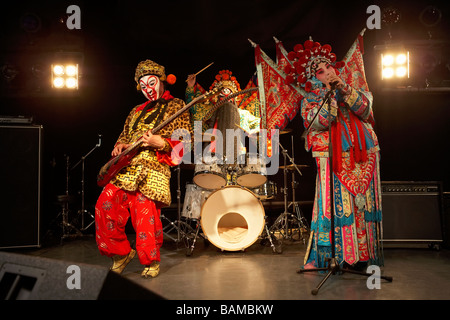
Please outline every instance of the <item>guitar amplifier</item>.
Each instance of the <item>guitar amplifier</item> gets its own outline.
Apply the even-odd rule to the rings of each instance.
[[[434,244],[443,242],[443,228],[442,223],[443,201],[442,182],[396,181],[382,181],[383,237],[386,242],[392,241],[401,242],[426,242]]]
[[[42,126],[34,125],[14,126],[10,125],[0,126],[0,148],[1,152],[0,163],[0,176],[2,180],[2,189],[0,196],[1,207],[0,212],[0,248],[40,247],[40,221],[41,199],[41,151],[43,130]]]

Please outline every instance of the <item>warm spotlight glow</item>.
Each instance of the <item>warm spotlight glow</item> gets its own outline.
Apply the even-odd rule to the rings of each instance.
[[[381,74],[382,79],[403,78],[409,77],[409,52],[400,52],[396,53],[392,52],[381,54],[381,63],[382,67]]]
[[[391,68],[384,68],[382,74],[383,79],[388,79],[392,78],[394,74],[394,70]]]
[[[392,55],[388,54],[389,55],[385,55],[383,56],[382,54],[382,62],[383,66],[391,66],[394,62],[394,57]]]
[[[66,79],[66,87],[70,89],[74,89],[78,87],[78,80],[75,78],[71,77]]]
[[[398,77],[401,78],[401,77],[405,77],[407,75],[407,71],[406,67],[397,67],[396,70],[395,74],[397,78]]]
[[[64,86],[64,78],[60,77],[57,77],[53,79],[53,87],[58,88],[63,88]]]
[[[64,67],[61,65],[57,65],[53,66],[53,73],[58,76],[60,76],[64,74]]]
[[[69,89],[78,89],[78,77],[79,73],[78,69],[78,65],[70,64],[64,65],[60,64],[52,65],[52,78],[53,88],[62,89],[64,88]]]
[[[65,72],[67,76],[73,77],[77,75],[78,71],[78,70],[77,66],[73,65],[67,65],[65,69]]]
[[[400,54],[396,56],[396,64],[399,65],[405,64],[407,61],[407,55],[405,54]]]

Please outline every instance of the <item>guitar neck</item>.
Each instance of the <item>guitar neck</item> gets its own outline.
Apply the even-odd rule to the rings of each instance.
[[[159,131],[165,127],[172,121],[179,116],[185,112],[195,104],[209,96],[213,94],[215,94],[216,91],[212,92],[207,92],[201,96],[200,96],[196,98],[172,115],[157,126],[151,129],[151,134],[155,134]],[[127,151],[135,149],[136,147],[140,147],[143,142],[141,136],[139,139],[128,148],[127,147]]]
[[[196,98],[172,115],[167,119],[165,120],[160,124],[152,129],[151,132],[153,134],[157,133],[159,131],[169,124],[172,121],[179,116],[185,112],[195,104],[208,96],[213,93],[208,92],[204,94],[203,95]]]

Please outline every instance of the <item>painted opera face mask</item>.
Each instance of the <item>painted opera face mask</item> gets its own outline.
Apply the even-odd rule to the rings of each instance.
[[[320,62],[322,63],[319,63],[315,73],[316,78],[323,83],[323,84],[328,85],[329,81],[328,79],[330,75],[335,75],[335,71],[333,67],[329,64],[324,62]]]
[[[220,101],[226,98],[231,94],[234,93],[233,89],[232,89],[228,87],[223,87],[220,92],[219,97],[219,101]]]
[[[139,83],[141,90],[144,95],[148,100],[153,101],[157,100],[161,95],[160,93],[161,87],[161,83],[160,79],[156,76],[152,75],[148,75],[141,78],[140,77]]]

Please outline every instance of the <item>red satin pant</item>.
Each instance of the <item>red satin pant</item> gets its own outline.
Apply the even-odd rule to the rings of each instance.
[[[136,234],[136,249],[141,264],[146,265],[150,265],[152,261],[160,261],[160,251],[163,241],[163,235],[162,224],[160,218],[160,208],[152,201],[139,192],[131,192],[125,191],[109,183],[99,197],[95,209],[96,235],[96,241],[101,254],[110,257],[117,255],[126,255],[132,250],[124,229],[130,216],[131,221]]]

